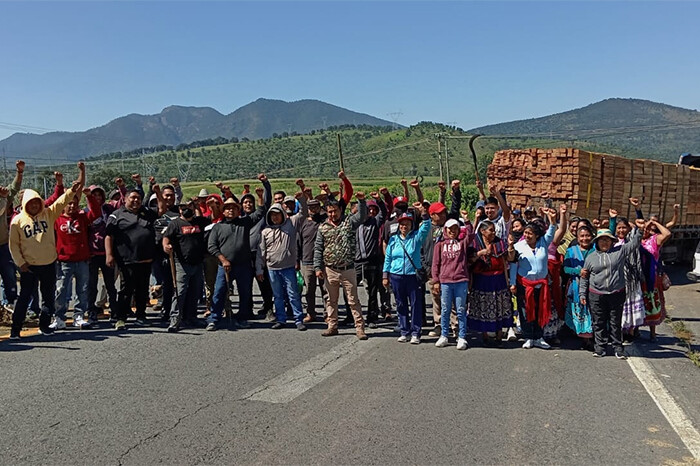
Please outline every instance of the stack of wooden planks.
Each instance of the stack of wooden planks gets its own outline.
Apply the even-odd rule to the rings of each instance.
[[[608,208],[615,208],[621,215],[634,217],[634,212],[627,200],[631,197],[639,198],[644,215],[658,214],[663,222],[670,220],[673,215],[673,204],[681,204],[678,225],[700,225],[700,171],[681,165],[667,164],[652,160],[630,159],[608,154],[594,153],[572,148],[540,149],[521,149],[497,151],[487,173],[490,182],[495,182],[506,194],[510,204],[515,208],[523,208],[527,205],[542,205],[544,196],[551,198],[555,203],[566,202],[575,214],[589,219],[607,217]]]

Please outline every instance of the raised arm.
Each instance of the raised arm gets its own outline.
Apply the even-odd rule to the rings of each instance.
[[[483,186],[482,182],[479,180],[477,180],[475,184],[479,193],[479,197],[481,201],[485,201],[487,197],[486,197]]]
[[[672,219],[665,225],[668,230],[669,228],[669,230],[674,227],[677,223],[679,215],[680,204],[674,204],[673,208],[674,212]]]
[[[383,197],[386,205],[387,210],[390,214],[393,210],[393,199],[387,187],[380,187],[379,192]]]
[[[51,196],[45,200],[44,207],[48,207],[55,203],[59,198],[65,191],[63,180],[63,174],[60,172],[54,172],[54,176],[56,181],[56,184],[53,192]]]
[[[402,179],[400,182],[403,188],[403,195],[408,203],[409,201],[410,203],[410,199],[408,187],[408,183],[406,179]]]
[[[16,160],[16,174],[11,185],[7,188],[9,189],[8,198],[13,199],[21,189],[21,185],[23,180],[23,174],[25,167],[25,162],[21,160]]]
[[[460,186],[460,180],[453,180],[451,184],[451,204],[450,209],[448,213],[448,218],[458,219],[460,215],[461,210],[462,198]]]
[[[568,209],[566,204],[560,204],[559,211],[559,224],[557,229],[554,235],[553,242],[558,245],[561,241],[565,234],[568,228],[568,218],[567,211]]]
[[[164,215],[167,211],[167,206],[161,191],[160,187],[157,183],[152,185],[152,192],[156,195],[158,207],[158,216]]]
[[[671,236],[671,231],[663,225],[656,221],[650,220],[649,222],[656,226],[660,233],[656,237],[657,244],[660,248]]]
[[[630,203],[635,209],[636,218],[639,219],[644,219],[644,217],[642,211],[640,207],[640,202],[638,198],[633,197],[628,199]]]
[[[545,212],[549,220],[550,224],[543,238],[546,245],[549,246],[552,242],[554,238],[555,232],[557,226],[556,219],[556,214],[557,214],[555,210],[550,208],[546,208]]]
[[[610,208],[612,209],[609,209],[609,222],[608,227],[611,231],[614,235],[615,233],[617,224],[617,220],[618,212],[614,209]]]
[[[446,202],[446,182],[442,180],[438,181],[439,195],[438,201],[444,205]]]
[[[343,189],[342,198],[345,202],[345,205],[349,205],[351,200],[354,193],[354,189],[353,186],[345,174],[343,170],[338,173],[338,178],[342,180],[343,185]]]
[[[177,177],[173,177],[171,178],[170,179],[170,184],[173,186],[175,195],[176,205],[180,203],[181,202],[183,198],[183,194],[181,186],[178,178]]]
[[[646,226],[646,222],[642,219],[635,219],[635,226],[628,236],[629,240],[622,245],[621,249],[624,255],[627,256],[631,254],[633,250],[638,249],[641,244],[642,233]]]
[[[273,196],[272,195],[272,191],[270,182],[265,173],[260,173],[257,178],[262,183],[264,191],[263,194],[263,204],[268,210],[271,205]]]
[[[492,195],[496,198],[498,202],[501,209],[503,218],[505,222],[509,222],[511,215],[511,211],[505,200],[502,195],[498,186],[494,184],[490,187]],[[556,222],[556,216],[555,219]]]
[[[419,181],[415,179],[410,182],[411,187],[415,190],[418,202],[422,203],[424,201],[424,197],[421,189]]]
[[[352,229],[355,230],[367,220],[368,216],[368,209],[366,204],[364,191],[358,191],[355,196],[358,202],[357,207],[357,212],[350,217],[349,219]]]

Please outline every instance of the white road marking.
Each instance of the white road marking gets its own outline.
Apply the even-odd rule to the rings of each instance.
[[[353,338],[293,368],[261,385],[243,396],[242,400],[259,401],[274,403],[287,403],[309,390],[367,352],[378,344],[379,339],[375,338],[367,341],[360,341]]]
[[[642,356],[635,356],[628,358],[628,362],[631,368],[648,393],[695,459],[700,461],[700,434],[683,410],[664,386],[660,379],[655,374],[652,367]]]

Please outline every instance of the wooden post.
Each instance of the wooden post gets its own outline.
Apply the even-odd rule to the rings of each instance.
[[[339,160],[340,170],[344,172],[344,163],[342,150],[340,134],[337,134],[337,144],[339,155]]]

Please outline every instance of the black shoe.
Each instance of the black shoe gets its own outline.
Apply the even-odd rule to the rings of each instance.
[[[428,336],[433,337],[437,337],[441,336],[442,333],[440,325],[436,325],[428,334]]]
[[[150,325],[147,319],[145,317],[143,318],[137,318],[135,321],[135,325],[142,327],[147,327]]]
[[[367,326],[369,327],[367,328],[375,329],[377,328],[377,324],[374,322],[368,322]]]
[[[179,327],[171,324],[167,329],[167,332],[170,333],[175,333],[179,331]]]
[[[189,320],[182,321],[182,325],[186,327],[193,328],[205,328],[207,324],[201,320],[199,319],[193,319]]]
[[[616,358],[622,360],[628,359],[627,358],[627,356],[623,349],[619,348],[621,349],[616,349],[614,353]]]
[[[606,354],[604,350],[596,350],[598,351],[594,351],[593,356],[596,357],[601,358],[605,356]]]
[[[296,326],[297,330],[302,331],[306,331],[307,329],[307,327],[301,322],[300,322],[296,324]]]
[[[213,322],[209,322],[206,327],[206,331],[208,331],[212,332],[217,330],[217,325]]]
[[[276,330],[281,329],[284,327],[284,324],[283,324],[279,322],[275,322],[271,327],[271,328]]]
[[[240,329],[246,329],[250,328],[250,325],[247,320],[240,320],[236,319],[235,321],[234,319],[234,327]]]
[[[54,335],[55,332],[54,329],[53,329],[48,326],[41,326],[39,329],[39,334],[45,335],[49,336]]]
[[[21,338],[20,334],[12,332],[9,338],[11,340],[20,340]]]

